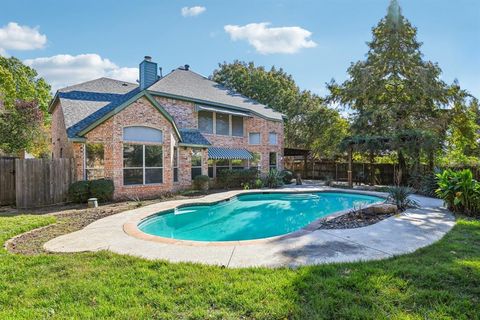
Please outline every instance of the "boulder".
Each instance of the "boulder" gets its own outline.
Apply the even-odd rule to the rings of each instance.
[[[393,204],[383,203],[381,204],[375,204],[365,209],[364,210],[365,213],[372,214],[394,214],[398,212],[398,210],[397,206]]]

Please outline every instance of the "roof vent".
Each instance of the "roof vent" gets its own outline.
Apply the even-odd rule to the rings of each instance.
[[[184,70],[188,71],[190,67],[188,64],[185,64],[184,66]]]

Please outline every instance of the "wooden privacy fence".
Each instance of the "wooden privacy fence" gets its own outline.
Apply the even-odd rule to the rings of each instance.
[[[0,205],[6,205],[15,204],[16,199],[15,186],[15,159],[0,159]]]
[[[66,202],[68,194],[68,189],[71,183],[75,181],[75,163],[73,159],[57,159],[53,160],[43,159],[16,159],[14,160],[5,160],[0,163],[0,182],[6,174],[8,172],[2,168],[12,168],[12,161],[14,164],[13,201],[11,196],[12,192],[12,183],[10,180],[8,187],[0,189],[0,199],[6,199],[9,194],[9,202],[1,204],[16,204],[17,208],[30,208]]]

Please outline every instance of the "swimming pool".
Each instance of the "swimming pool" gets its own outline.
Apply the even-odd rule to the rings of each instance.
[[[199,204],[191,204],[166,211],[150,216],[140,222],[138,228],[145,233],[162,237],[181,240],[204,241],[236,241],[266,238],[282,235],[296,231],[308,225],[318,219],[337,212],[384,201],[382,198],[368,195],[336,192],[304,192],[300,193],[271,192],[267,193],[246,193],[211,205]]]

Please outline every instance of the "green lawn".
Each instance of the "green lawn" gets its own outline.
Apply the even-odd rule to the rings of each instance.
[[[459,220],[457,226],[440,242],[409,255],[384,261],[311,267],[296,269],[228,269],[190,264],[174,264],[158,261],[154,262],[105,252],[74,254],[25,256],[8,253],[0,248],[0,319],[27,318],[106,318],[141,319],[146,318],[169,319],[189,318],[198,319],[322,319],[480,319],[480,221]],[[42,216],[18,216],[14,217],[0,217],[0,243],[15,235],[53,222],[54,218]]]

